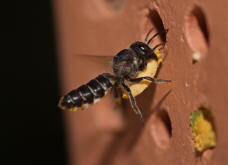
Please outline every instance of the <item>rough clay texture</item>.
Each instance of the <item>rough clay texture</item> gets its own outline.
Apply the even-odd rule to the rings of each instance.
[[[55,13],[59,58],[59,68],[63,94],[95,77],[100,73],[109,70],[106,58],[95,58],[95,55],[104,56],[113,56],[120,50],[129,46],[129,44],[137,40],[142,40],[150,27],[156,26],[155,15],[148,17],[149,11],[156,11],[163,23],[164,27],[170,29],[165,39],[167,40],[165,49],[167,53],[166,58],[156,77],[173,80],[167,84],[151,85],[145,92],[136,98],[145,119],[145,123],[141,122],[131,109],[128,101],[124,102],[123,107],[116,107],[111,95],[108,95],[97,104],[84,111],[71,112],[63,111],[68,143],[69,161],[71,165],[122,164],[148,165],[152,164],[195,165],[202,164],[219,165],[228,164],[228,113],[227,109],[228,105],[228,46],[228,20],[228,1],[224,0],[220,2],[209,0],[191,0],[187,1],[177,0],[150,0],[117,0],[113,1],[105,0],[55,0],[53,4]],[[189,117],[190,113],[203,105],[209,105],[215,120],[217,139],[217,145],[215,149],[208,150],[200,154],[194,151]],[[192,56],[195,52],[189,32],[197,31],[196,27],[187,30],[189,18],[186,18],[195,4],[202,10],[205,17],[209,37],[206,52],[198,62],[192,63]],[[194,33],[194,37],[203,37],[202,33]],[[90,55],[90,59],[80,55]],[[163,110],[168,113],[159,113]]]

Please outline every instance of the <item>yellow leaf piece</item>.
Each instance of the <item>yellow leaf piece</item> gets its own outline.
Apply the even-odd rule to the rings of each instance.
[[[192,131],[194,143],[194,146],[197,151],[201,152],[207,149],[212,148],[216,146],[216,136],[214,128],[213,119],[211,113],[207,107],[203,107],[191,113],[190,118],[190,122],[192,127]]]
[[[149,77],[153,78],[155,76],[160,63],[162,62],[162,58],[160,53],[158,49],[155,50],[156,57],[157,55],[158,60],[153,59],[148,61],[146,68],[138,74],[135,78],[145,77]],[[133,97],[135,97],[143,92],[149,86],[151,82],[147,80],[142,80],[141,82],[133,84],[130,85],[130,89],[132,93]],[[125,91],[122,96],[125,99],[129,98],[128,97],[128,95]]]

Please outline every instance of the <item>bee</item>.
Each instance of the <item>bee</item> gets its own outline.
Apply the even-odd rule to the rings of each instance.
[[[164,45],[163,43],[159,44],[152,48],[149,45],[153,39],[157,36],[162,33],[166,33],[169,31],[166,29],[155,34],[148,40],[149,35],[152,31],[152,28],[147,34],[145,38],[144,42],[137,41],[131,44],[128,49],[123,49],[113,57],[112,64],[113,74],[107,73],[103,73],[99,75],[95,78],[91,80],[87,83],[71,91],[61,98],[59,102],[59,107],[64,110],[76,111],[78,109],[84,109],[88,108],[89,104],[93,104],[97,103],[100,99],[106,95],[111,88],[114,94],[114,97],[119,98],[117,88],[121,87],[127,92],[131,107],[134,111],[140,118],[143,122],[143,117],[141,112],[136,103],[135,99],[132,94],[131,90],[127,84],[125,83],[126,81],[134,83],[138,83],[143,80],[147,80],[153,83],[159,83],[170,82],[170,80],[166,80],[149,77],[143,77],[135,78],[137,74],[145,69],[147,65],[147,61],[152,59],[157,60],[159,59],[154,52],[157,47]]]

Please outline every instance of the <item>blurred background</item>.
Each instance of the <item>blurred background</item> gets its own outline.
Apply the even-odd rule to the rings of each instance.
[[[56,48],[53,12],[53,6],[50,0],[43,0],[39,1],[34,1],[30,12],[26,13],[26,17],[30,17],[28,27],[32,27],[31,33],[25,30],[27,27],[23,30],[18,28],[22,25],[26,25],[27,23],[23,24],[22,21],[25,15],[22,17],[16,14],[18,27],[17,32],[20,36],[18,45],[22,42],[22,47],[26,49],[24,51],[21,55],[16,52],[17,55],[13,57],[9,57],[10,63],[3,69],[0,71],[5,75],[7,75],[8,82],[4,86],[2,95],[6,101],[1,103],[4,109],[3,113],[9,113],[7,118],[1,116],[4,124],[2,126],[7,129],[5,133],[1,133],[1,137],[6,138],[1,146],[3,153],[7,152],[7,155],[2,154],[1,158],[2,162],[8,162],[15,161],[19,164],[25,164],[26,161],[30,164],[60,164],[62,165],[67,164],[64,132],[62,118],[62,114],[57,105],[59,97],[59,88],[58,69],[56,61]],[[29,40],[25,37],[29,34]]]

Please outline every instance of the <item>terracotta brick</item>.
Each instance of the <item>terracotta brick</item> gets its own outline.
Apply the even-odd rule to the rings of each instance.
[[[107,61],[119,51],[129,46],[132,42],[143,39],[147,31],[154,26],[156,32],[168,27],[169,31],[166,37],[161,36],[156,39],[153,44],[166,40],[165,51],[167,55],[156,77],[173,80],[167,84],[152,85],[142,94],[136,98],[140,108],[146,121],[142,123],[130,108],[128,100],[124,103],[123,107],[114,108],[114,102],[110,94],[97,104],[84,111],[70,112],[65,112],[65,118],[70,165],[99,164],[137,164],[160,164],[182,164],[186,165],[201,164],[213,164],[220,165],[228,163],[227,151],[228,145],[228,113],[227,109],[228,91],[228,58],[227,54],[228,32],[228,14],[227,10],[228,2],[224,0],[220,2],[203,0],[199,1],[193,0],[188,1],[176,0],[171,1],[165,0],[143,0],[139,1],[133,0],[82,0],[58,0],[54,2],[56,25],[56,31],[58,42],[60,76],[63,94],[68,91],[88,81],[104,71],[110,71]],[[192,138],[192,132],[189,121],[190,113],[203,105],[209,105],[215,120],[217,139],[217,145],[214,149],[207,151],[202,154],[197,154],[194,148]],[[95,56],[108,56],[104,58],[95,58]]]

